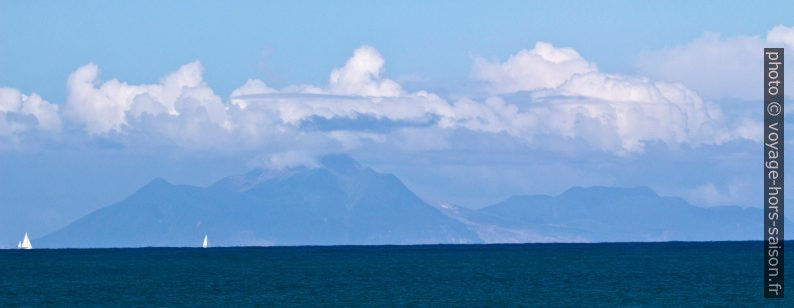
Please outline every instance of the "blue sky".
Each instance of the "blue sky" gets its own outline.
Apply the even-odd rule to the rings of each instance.
[[[0,89],[0,113],[4,115],[0,128],[0,234],[50,231],[92,210],[119,200],[156,176],[183,184],[206,185],[222,177],[257,167],[279,168],[312,163],[315,156],[342,151],[381,171],[395,173],[423,198],[478,208],[519,193],[558,193],[573,185],[648,186],[664,194],[680,196],[702,206],[729,204],[760,207],[760,174],[759,137],[760,58],[754,58],[764,46],[794,47],[794,3],[779,2],[775,10],[753,3],[627,2],[503,2],[496,4],[454,1],[372,3],[368,1],[267,3],[258,1],[220,2],[144,1],[0,2]]]
[[[633,58],[643,50],[655,50],[690,41],[709,31],[726,35],[761,35],[774,26],[790,20],[791,3],[781,2],[779,9],[767,10],[756,4],[735,1],[729,4],[712,5],[707,2],[669,1],[655,3],[615,1],[580,2],[552,1],[507,1],[498,5],[486,5],[463,1],[408,1],[397,3],[362,1],[327,2],[323,1],[300,1],[278,4],[256,1],[225,3],[218,1],[136,1],[117,3],[102,1],[80,1],[69,3],[55,3],[44,1],[3,1],[0,5],[0,84],[28,92],[35,91],[55,102],[65,99],[64,79],[77,67],[90,62],[98,63],[107,75],[135,83],[152,82],[185,63],[200,59],[206,69],[206,81],[222,95],[226,95],[249,78],[260,78],[276,86],[301,83],[317,84],[326,81],[328,72],[360,45],[367,44],[376,47],[388,61],[387,70],[391,77],[418,80],[423,85],[440,87],[466,79],[473,55],[504,58],[539,41],[549,41],[561,46],[570,46],[605,70],[612,72],[632,72]]]

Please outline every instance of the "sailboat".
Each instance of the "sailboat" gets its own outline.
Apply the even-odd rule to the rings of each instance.
[[[207,235],[205,235],[202,246],[202,248],[208,248],[208,239]]]
[[[32,249],[32,246],[28,236],[27,232],[26,232],[22,241],[23,242],[18,243],[18,248],[21,249]]]

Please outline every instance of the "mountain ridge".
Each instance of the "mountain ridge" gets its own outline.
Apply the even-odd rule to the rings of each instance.
[[[123,200],[97,210],[48,235],[35,240],[37,247],[102,247],[197,246],[206,233],[214,246],[327,245],[565,242],[581,242],[701,240],[760,240],[762,210],[732,206],[708,208],[695,207],[679,197],[660,196],[648,187],[573,187],[556,196],[540,195],[515,195],[490,206],[475,210],[446,203],[429,204],[416,195],[393,174],[380,173],[344,155],[331,155],[320,158],[316,166],[301,166],[276,170],[259,168],[240,175],[225,177],[206,187],[173,184],[161,178],[154,179]]]
[[[216,246],[270,245],[428,244],[443,243],[480,243],[479,238],[462,224],[447,216],[423,201],[393,175],[379,173],[346,157],[341,156],[324,159],[321,166],[313,168],[299,167],[276,171],[255,170],[242,176],[225,178],[206,188],[184,185],[173,185],[162,179],[155,179],[121,201],[88,214],[69,225],[37,240],[39,247],[132,247],[155,246],[195,246],[194,236],[208,234]]]

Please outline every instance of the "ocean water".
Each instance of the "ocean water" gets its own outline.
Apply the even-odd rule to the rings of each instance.
[[[187,248],[17,250],[0,250],[0,306],[35,305],[107,306],[112,305],[205,306],[228,305],[318,305],[351,306],[455,305],[480,306],[528,305],[579,306],[583,305],[654,306],[765,304],[785,305],[787,301],[762,298],[763,242],[722,242],[700,243],[675,242],[670,243],[475,245],[362,246],[305,247]],[[791,256],[785,262],[792,264]]]

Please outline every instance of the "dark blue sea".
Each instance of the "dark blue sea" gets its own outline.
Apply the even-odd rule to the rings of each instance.
[[[112,306],[197,306],[241,305],[336,306],[405,306],[426,305],[501,306],[514,305],[547,306],[620,306],[785,305],[785,301],[764,299],[762,291],[763,242],[717,242],[705,243],[673,242],[663,243],[473,245],[286,247],[220,248],[69,249],[49,250],[0,250],[0,306],[35,305]],[[790,256],[785,261],[794,265]]]

